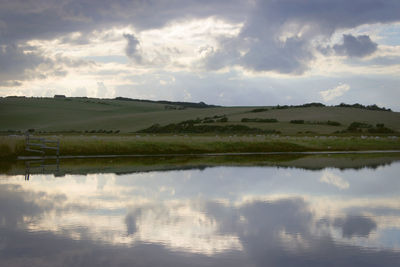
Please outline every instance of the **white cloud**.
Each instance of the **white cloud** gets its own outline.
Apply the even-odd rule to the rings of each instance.
[[[326,183],[334,186],[342,190],[344,189],[348,189],[350,185],[349,184],[348,182],[341,177],[330,172],[326,171],[322,174],[320,181],[321,182]]]
[[[327,90],[323,91],[320,91],[320,94],[323,99],[323,100],[327,102],[332,100],[343,95],[345,93],[350,90],[350,86],[347,84],[339,84],[339,85],[332,89]]]

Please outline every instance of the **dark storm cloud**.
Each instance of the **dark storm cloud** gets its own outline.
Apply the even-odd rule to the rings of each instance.
[[[140,43],[136,37],[132,34],[124,34],[123,37],[127,40],[127,44],[125,50],[126,55],[133,60],[138,63],[139,63],[142,61],[142,57],[139,50]]]
[[[354,36],[350,34],[346,34],[344,35],[343,36],[343,44],[338,44],[333,46],[334,51],[338,54],[341,55],[345,55],[351,57],[363,57],[371,54],[377,50],[377,43],[372,42],[368,35],[364,35]]]
[[[258,1],[254,9],[249,15],[243,28],[238,36],[224,41],[221,45],[221,49],[214,52],[206,61],[206,67],[213,69],[219,67],[214,63],[224,65],[220,62],[237,64],[255,71],[273,71],[284,73],[300,74],[307,70],[310,62],[314,57],[314,49],[312,43],[316,37],[330,38],[336,30],[352,28],[369,23],[386,23],[400,20],[400,1],[368,0],[357,0],[353,1],[341,0],[292,0],[272,1]],[[356,42],[347,37],[343,49],[347,55],[356,56],[363,56],[371,53],[377,48],[368,37],[356,38]],[[355,49],[356,45],[361,50],[357,53]],[[238,51],[245,51],[239,55]]]
[[[313,41],[318,35],[328,39],[336,30],[350,28],[369,23],[388,23],[400,20],[400,2],[396,0],[285,0],[244,1],[240,0],[186,0],[134,1],[118,0],[114,1],[68,0],[63,1],[49,0],[2,0],[0,11],[0,44],[3,48],[3,57],[15,56],[17,52],[3,47],[24,44],[27,40],[61,38],[63,42],[86,44],[90,42],[88,38],[93,31],[118,26],[132,25],[138,31],[146,29],[159,28],[172,21],[195,18],[216,17],[235,22],[244,22],[244,27],[236,38],[221,40],[220,49],[209,53],[205,66],[209,69],[217,69],[228,66],[239,65],[254,71],[273,71],[284,73],[300,74],[307,70],[314,57]],[[362,47],[361,57],[373,51],[373,41],[357,39],[344,41],[343,49],[337,48],[348,55],[359,56],[354,50],[357,45]],[[41,61],[46,61],[46,57],[37,54],[24,57],[20,54],[20,70],[33,69]],[[132,36],[125,36],[128,40],[127,51],[129,55],[136,54],[137,40]],[[80,38],[66,37],[69,33],[80,32]],[[4,60],[0,64],[1,69],[6,68]],[[14,80],[2,78],[3,82],[11,82]]]
[[[280,46],[275,44],[272,42],[262,44],[264,45],[258,44],[254,45],[242,59],[242,64],[246,67],[258,71],[276,71],[282,73],[288,73],[301,74],[308,68],[307,64],[313,57],[307,41],[297,37],[292,37],[283,42],[282,42]]]
[[[21,81],[37,78],[42,79],[51,76],[65,76],[67,72],[64,67],[74,68],[84,66],[94,65],[94,62],[82,60],[70,59],[59,54],[52,58],[47,57],[44,53],[35,47],[23,45],[18,45],[13,44],[9,45],[3,45],[0,49],[0,85],[13,86],[21,85]]]
[[[206,17],[217,15],[232,20],[241,20],[245,18],[244,12],[249,8],[246,1],[234,0],[221,0],[217,1],[209,0],[204,1],[196,0],[174,1],[165,0],[157,1],[147,1],[135,0],[131,1],[119,0],[114,1],[100,0],[94,2],[90,0],[67,0],[63,1],[47,0],[36,1],[32,0],[25,1],[19,0],[2,0],[0,12],[0,24],[1,42],[15,42],[33,39],[51,39],[67,33],[76,32],[86,33],[96,29],[106,28],[111,26],[132,25],[138,29],[158,28],[175,19]]]
[[[0,85],[18,85],[19,81],[27,79],[32,78],[37,75],[43,75],[45,74],[40,74],[29,71],[35,69],[41,65],[47,65],[52,64],[50,60],[42,55],[34,48],[29,48],[25,49],[16,45],[6,45],[0,48]],[[30,52],[25,52],[25,50],[30,50]]]
[[[114,26],[121,26],[132,25],[139,30],[161,27],[170,21],[176,19],[209,17],[215,15],[222,16],[226,19],[239,21],[245,18],[243,11],[247,8],[246,1],[237,0],[233,1],[228,0],[214,1],[210,0],[204,1],[193,0],[185,1],[131,1],[119,0],[115,1],[101,0],[95,2],[88,0],[67,0],[63,1],[49,0],[2,0],[0,11],[0,47],[2,51],[0,65],[1,73],[0,84],[5,85],[17,84],[21,81],[34,78],[27,74],[25,70],[34,70],[42,62],[49,59],[39,53],[27,55],[18,51],[14,48],[32,39],[47,40],[61,37],[61,42],[75,44],[88,44],[92,31],[104,29]],[[133,56],[134,40],[130,36],[127,52]],[[79,38],[73,38],[67,34],[79,32]],[[17,60],[9,66],[9,59]],[[67,73],[58,70],[56,74]],[[49,74],[41,73],[43,78]],[[10,68],[15,70],[10,75]]]

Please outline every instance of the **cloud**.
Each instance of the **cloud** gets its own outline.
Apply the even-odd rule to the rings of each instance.
[[[141,63],[142,61],[142,56],[141,56],[139,48],[140,48],[140,43],[138,39],[132,34],[123,34],[123,37],[127,40],[127,44],[125,50],[126,55],[130,58],[137,63]]]
[[[90,42],[87,38],[93,31],[120,26],[132,26],[138,31],[160,28],[171,22],[202,18],[217,17],[227,21],[244,22],[244,27],[237,37],[221,40],[219,49],[212,53],[204,66],[212,69],[216,69],[238,65],[257,72],[268,71],[292,74],[303,74],[315,58],[313,41],[320,37],[329,38],[336,30],[353,28],[368,23],[386,23],[400,21],[400,2],[393,0],[355,0],[350,2],[345,0],[295,0],[275,1],[269,0],[243,1],[235,0],[201,1],[197,0],[179,1],[157,1],[150,4],[145,1],[126,1],[122,0],[112,1],[100,0],[94,5],[87,1],[73,0],[60,2],[51,0],[31,1],[10,1],[2,1],[0,31],[1,35],[0,44],[22,43],[34,39],[51,39],[63,37],[65,41],[84,45]],[[367,37],[352,38],[349,34],[345,39],[343,44],[336,47],[338,51],[354,56],[363,56],[374,50],[374,43]],[[127,53],[130,57],[137,55],[138,39],[132,35],[124,35],[128,42]],[[64,37],[74,32],[74,36]],[[354,49],[361,45],[362,50]]]
[[[377,50],[377,43],[373,42],[368,35],[364,35],[354,36],[350,34],[344,34],[343,37],[343,44],[337,44],[333,46],[334,51],[339,55],[345,55],[351,57],[364,57],[369,55],[373,53]]]
[[[44,73],[35,73],[33,70],[37,69],[40,65],[51,65],[51,61],[43,56],[42,54],[33,47],[28,47],[18,46],[14,44],[12,45],[6,45],[0,48],[0,85],[3,85],[7,83],[13,84],[17,84],[21,81],[30,78],[32,78],[38,75],[44,76]]]
[[[341,84],[336,87],[335,88],[323,91],[320,91],[320,94],[323,99],[323,100],[327,102],[332,100],[343,95],[345,93],[350,90],[350,86],[346,84]]]
[[[63,35],[76,32],[83,36],[95,30],[125,25],[132,25],[139,30],[159,28],[171,21],[179,19],[201,18],[210,17],[216,15],[232,20],[242,20],[246,17],[242,13],[249,9],[248,2],[239,0],[223,0],[215,1],[211,0],[203,1],[196,0],[178,1],[153,1],[155,2],[117,0],[113,1],[103,0],[97,0],[95,6],[91,1],[83,0],[68,0],[60,2],[55,0],[26,1],[16,0],[4,0],[0,12],[0,31],[2,35],[1,42],[12,43],[34,39],[53,39]],[[85,39],[79,41],[85,43]]]
[[[304,0],[287,0],[285,1],[257,1],[242,30],[237,37],[222,41],[219,49],[212,53],[206,62],[205,66],[211,69],[218,67],[222,68],[231,65],[238,65],[257,72],[268,71],[290,74],[302,74],[309,69],[311,63],[315,58],[316,45],[313,43],[318,39],[328,40],[337,30],[350,29],[364,24],[381,22],[400,21],[400,3],[395,1],[370,0],[366,1],[358,0],[349,2],[344,0],[333,1],[327,0],[323,1],[315,0],[308,1]],[[336,46],[336,50],[347,55],[360,57],[370,54],[376,50],[376,43],[372,42],[368,36],[362,36],[354,37],[350,35],[345,35],[344,44]]]
[[[58,54],[52,57],[46,55],[44,51],[35,46],[10,44],[6,45],[0,46],[0,86],[21,86],[23,81],[37,79],[45,79],[49,77],[63,77],[67,75],[67,68],[76,68],[95,65],[95,62],[78,59],[74,59]]]
[[[26,45],[31,40],[58,40],[62,50],[66,48],[65,44],[72,45],[86,45],[90,44],[93,33],[117,27],[133,27],[139,31],[159,28],[174,20],[190,19],[211,17],[216,15],[229,20],[242,20],[246,17],[240,13],[248,9],[245,2],[239,0],[231,1],[226,0],[214,1],[205,1],[189,0],[184,2],[158,1],[151,3],[144,1],[130,1],[120,0],[112,1],[102,0],[96,1],[95,6],[91,1],[74,0],[58,1],[52,0],[26,1],[3,0],[1,4],[0,15],[0,49],[2,49],[0,57],[0,67],[1,71],[0,84],[9,86],[18,84],[23,80],[33,79],[39,75],[44,78],[50,75],[45,71],[36,71],[38,66],[44,61],[48,63],[48,55],[36,53],[27,54],[20,51],[15,51],[11,54],[12,46],[18,47]],[[138,41],[135,36],[129,34],[124,37],[129,41],[126,51],[130,57],[139,62],[141,58],[137,49]],[[54,71],[54,75],[67,75],[66,71]],[[3,70],[11,67],[16,68],[11,74]],[[15,58],[5,62],[4,56]]]
[[[94,4],[87,0],[67,0],[63,1],[47,0],[3,0],[0,9],[0,44],[1,54],[0,70],[1,95],[17,93],[31,95],[44,95],[44,88],[55,88],[60,91],[84,86],[93,97],[97,89],[97,81],[103,81],[109,88],[130,88],[123,91],[125,95],[135,97],[139,89],[145,93],[141,96],[159,99],[182,100],[184,89],[191,94],[193,100],[235,105],[252,104],[298,104],[305,101],[317,101],[320,96],[319,92],[337,84],[345,72],[347,81],[352,87],[352,94],[346,95],[345,102],[360,101],[371,104],[378,100],[383,105],[398,109],[396,85],[399,65],[395,48],[400,18],[400,2],[395,0],[280,0],[177,0],[150,1],[100,0]],[[195,84],[188,79],[178,79],[173,88],[151,84],[155,78],[152,73],[163,72],[179,73],[183,76],[190,72],[201,83]],[[75,71],[73,64],[83,58],[89,58],[98,62],[95,68]],[[135,81],[139,72],[148,74],[145,85]],[[69,58],[75,62],[58,61],[54,55],[63,50],[64,59]],[[329,48],[330,54],[322,54],[317,47]],[[234,73],[235,82],[228,81],[226,73]],[[369,90],[369,94],[364,93],[360,99],[352,99],[362,91]],[[390,33],[394,36],[389,44],[385,39]],[[102,74],[108,71],[115,73],[104,78]],[[27,46],[36,46],[40,49],[29,50]],[[285,99],[284,94],[292,96],[291,100]],[[316,79],[303,79],[307,75]]]

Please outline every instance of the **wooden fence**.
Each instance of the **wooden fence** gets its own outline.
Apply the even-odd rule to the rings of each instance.
[[[45,155],[47,150],[55,150],[56,152],[57,157],[59,157],[60,153],[60,140],[52,140],[41,137],[35,137],[32,135],[27,131],[25,135],[26,137],[26,145],[25,150],[31,152],[40,153],[44,156]]]

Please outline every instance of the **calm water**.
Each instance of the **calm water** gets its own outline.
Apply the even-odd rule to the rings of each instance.
[[[53,174],[31,175],[29,182],[23,175],[8,176],[0,174],[0,266],[400,266],[400,161],[376,168],[348,169],[342,170],[331,168],[315,171],[293,168],[263,167],[214,167],[201,170],[162,171],[119,175],[110,174],[68,175],[56,178]]]

